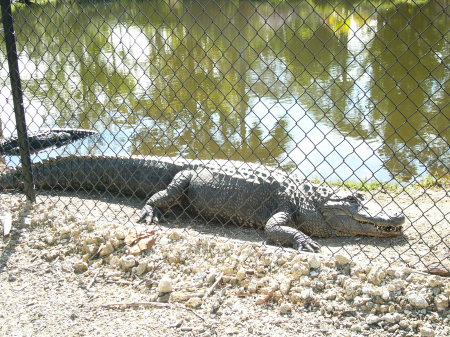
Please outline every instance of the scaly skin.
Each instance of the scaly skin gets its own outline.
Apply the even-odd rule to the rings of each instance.
[[[59,147],[75,141],[98,133],[94,131],[82,129],[58,128],[54,128],[52,129],[44,130],[28,133],[28,140],[30,152],[31,153],[37,152],[52,147]],[[16,155],[20,153],[19,146],[19,141],[17,137],[13,137],[1,140],[0,141],[0,155]]]
[[[143,210],[140,221],[148,223],[159,221],[160,210],[180,204],[206,216],[245,225],[260,226],[264,228],[269,240],[282,244],[288,244],[305,251],[317,251],[321,248],[309,236],[326,237],[334,236],[363,235],[385,237],[400,235],[405,218],[400,214],[388,214],[375,202],[366,201],[361,194],[342,191],[337,191],[296,178],[281,170],[258,164],[221,160],[188,160],[180,158],[158,157],[141,157],[123,158],[100,156],[71,156],[63,158],[57,158],[33,165],[34,184],[37,188],[52,189],[108,191],[121,195],[132,195],[145,198],[149,198]],[[21,188],[21,173],[15,170],[0,177],[0,190]]]

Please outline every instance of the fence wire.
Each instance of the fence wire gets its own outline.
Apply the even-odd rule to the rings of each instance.
[[[406,217],[402,236],[386,238],[367,236],[365,230],[354,237],[312,238],[322,245],[322,251],[349,254],[352,258],[394,264],[398,262],[425,269],[450,271],[449,183],[450,145],[448,6],[445,0],[415,1],[293,1],[163,0],[141,1],[39,1],[29,4],[13,3],[13,13],[28,134],[46,129],[71,128],[93,130],[99,134],[58,147],[54,146],[32,154],[32,162],[37,163],[49,158],[95,156],[96,163],[63,177],[66,171],[52,172],[52,176],[67,180],[93,175],[99,183],[79,186],[72,193],[82,198],[87,215],[98,217],[95,195],[89,194],[91,189],[111,189],[110,198],[127,190],[132,197],[146,197],[143,176],[131,177],[137,172],[125,158],[136,156],[213,160],[226,167],[224,160],[232,161],[237,173],[244,175],[244,162],[278,168],[289,179],[307,180],[336,191],[338,187],[354,195],[359,191],[371,202],[384,211],[397,207]],[[4,139],[17,135],[5,48],[3,43],[0,52],[0,81],[1,131]],[[211,217],[195,221],[218,228],[221,236],[261,241],[266,237],[262,231],[210,221]],[[225,191],[210,192],[207,187],[198,189],[205,209],[215,209],[218,203],[227,208]],[[178,170],[165,169],[165,174],[155,170],[158,188],[166,188]],[[4,155],[2,174],[21,164],[18,155]],[[281,201],[272,195],[260,203],[270,208]],[[122,214],[122,218],[136,221],[142,204],[137,203],[135,215]],[[182,226],[190,220],[182,217],[168,225]],[[117,176],[129,167],[128,180],[122,181]],[[100,155],[118,159],[113,164],[102,161]],[[41,177],[34,175],[35,184],[39,191]],[[50,186],[57,197],[59,182]],[[261,209],[253,209],[252,217],[260,216]],[[398,225],[388,223],[391,232]]]

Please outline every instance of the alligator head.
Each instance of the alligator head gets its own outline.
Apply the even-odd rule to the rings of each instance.
[[[328,225],[336,236],[360,235],[382,237],[391,237],[401,235],[405,218],[403,214],[386,211],[382,206],[375,201],[365,200],[362,194],[354,194],[342,191],[331,195],[319,208]]]

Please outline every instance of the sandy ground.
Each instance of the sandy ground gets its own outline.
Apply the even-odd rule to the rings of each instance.
[[[302,261],[309,267],[306,276],[292,279],[292,289],[284,293],[281,286],[286,278],[291,277],[286,268],[294,268],[290,261],[298,254],[289,249],[269,246],[264,241],[264,233],[258,230],[216,224],[182,215],[178,217],[171,215],[157,230],[161,238],[157,243],[155,252],[143,254],[151,266],[141,275],[134,269],[127,270],[117,261],[122,253],[114,253],[101,259],[86,258],[79,237],[110,228],[135,228],[142,200],[87,193],[75,196],[60,192],[39,192],[35,206],[28,205],[23,195],[11,192],[0,193],[1,214],[12,213],[14,230],[0,241],[0,336],[89,336],[93,335],[176,336],[276,336],[446,336],[449,332],[448,294],[450,286],[446,277],[437,285],[424,272],[418,279],[395,270],[410,267],[423,272],[428,269],[441,271],[450,270],[450,202],[447,190],[410,190],[395,196],[379,192],[374,196],[380,203],[389,204],[394,202],[403,208],[408,220],[404,236],[388,239],[357,237],[317,239],[323,248],[317,256],[323,259],[317,273],[309,253]],[[259,258],[242,266],[248,279],[252,274],[259,283],[259,264],[268,259],[274,259],[269,265],[265,261],[264,274],[268,281],[280,279],[278,288],[260,286],[252,293],[251,283],[239,279],[237,267],[232,265],[229,278],[221,278],[221,268],[244,251],[243,247],[253,247]],[[189,298],[200,298],[202,304],[198,307],[186,299],[165,299],[156,291],[164,275],[169,275],[178,291],[190,291]],[[371,287],[389,286],[400,273],[409,284],[398,298],[392,297],[383,302],[379,295],[364,288],[367,281]],[[419,292],[421,287],[427,288],[429,306],[421,309],[405,300],[410,292]],[[386,277],[383,273],[381,286],[369,276],[373,265],[393,268]],[[351,271],[327,261],[333,253],[351,258]],[[345,278],[354,278],[361,274],[358,291],[342,298],[340,294],[347,291]],[[170,247],[170,236],[177,229],[184,239],[180,244]],[[359,304],[365,296],[371,296],[372,305]],[[205,291],[218,280],[213,292],[205,297]],[[437,297],[448,306],[437,310]],[[391,313],[401,315],[392,321],[384,316]],[[86,270],[77,270],[75,265],[86,262]],[[312,301],[304,291],[309,286],[312,290]],[[206,283],[194,288],[199,277]],[[338,292],[337,298],[321,293]],[[299,304],[295,299],[297,295],[301,298]],[[205,250],[194,248],[206,246]]]

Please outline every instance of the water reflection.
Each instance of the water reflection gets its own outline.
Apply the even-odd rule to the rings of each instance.
[[[20,9],[15,14],[30,129],[54,125],[97,129],[104,132],[98,143],[71,147],[67,151],[130,154],[181,155],[188,157],[237,159],[277,164],[290,168],[297,167],[305,175],[319,175],[328,179],[376,179],[408,181],[425,172],[440,176],[448,173],[450,162],[450,142],[448,98],[449,72],[445,60],[449,53],[448,43],[442,33],[448,31],[449,17],[440,3],[432,1],[422,6],[367,2],[329,4],[300,1],[273,5],[267,2],[233,1],[157,1],[148,2],[59,3]],[[2,120],[5,125],[11,107],[4,100],[8,89],[3,89],[0,104],[4,109]],[[5,134],[12,129],[8,123]]]

